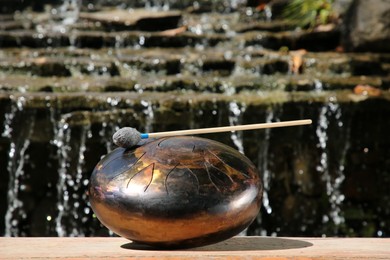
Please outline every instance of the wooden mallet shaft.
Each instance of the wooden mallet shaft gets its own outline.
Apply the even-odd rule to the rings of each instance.
[[[226,132],[233,131],[239,131],[259,129],[272,128],[285,127],[292,126],[307,125],[312,123],[312,120],[308,119],[298,120],[279,122],[264,123],[254,124],[243,125],[231,126],[219,127],[205,128],[197,129],[181,130],[161,132],[149,133],[141,133],[141,139],[153,138],[166,137],[174,136],[189,135],[203,134],[212,133]]]

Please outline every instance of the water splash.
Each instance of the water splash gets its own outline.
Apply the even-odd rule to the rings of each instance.
[[[323,84],[320,80],[316,79],[314,81],[314,90],[317,92],[322,92],[324,89]]]
[[[4,118],[5,118],[4,122],[3,127],[2,137],[11,138],[12,132],[13,131],[12,127],[12,123],[15,117],[17,110],[18,112],[18,107],[12,104],[11,103],[10,110],[10,111],[5,114]]]
[[[272,20],[273,13],[272,12],[272,8],[268,5],[266,5],[264,9],[265,15],[266,20],[269,22]]]
[[[50,9],[46,11],[49,12],[50,18],[46,23],[41,23],[37,24],[36,29],[38,33],[44,34],[50,32],[55,32],[64,34],[68,32],[70,27],[78,20],[81,6],[81,0],[64,0],[60,6],[50,7]]]
[[[166,11],[170,10],[170,6],[175,3],[175,1],[161,0],[146,0],[145,3],[145,9],[150,10],[161,10]]]
[[[221,85],[221,90],[223,90],[223,92],[227,95],[232,95],[236,94],[237,91],[236,90],[235,86],[230,82],[222,82]]]
[[[125,39],[122,34],[119,33],[115,35],[115,49],[119,50],[120,52],[120,49],[125,47]]]
[[[244,5],[247,2],[243,0],[230,0],[230,3],[229,4],[230,8],[234,9],[238,9],[239,7]]]
[[[62,21],[63,26],[64,25],[71,25],[75,23],[78,19],[80,11],[81,4],[81,0],[65,0],[62,5],[57,8],[55,12]]]

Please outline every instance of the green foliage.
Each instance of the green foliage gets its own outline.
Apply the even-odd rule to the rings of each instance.
[[[326,24],[330,22],[332,17],[332,5],[335,0],[292,0],[283,11],[283,18],[296,22],[299,27],[308,27],[312,28],[318,25],[322,24]]]

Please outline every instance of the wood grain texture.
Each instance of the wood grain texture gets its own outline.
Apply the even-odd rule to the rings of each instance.
[[[17,238],[9,238],[1,237],[0,242],[0,259],[97,259],[101,258],[108,259],[229,259],[271,259],[275,260],[288,259],[390,259],[390,238],[284,238],[262,237],[235,237],[217,244],[192,249],[180,250],[157,250],[141,245],[134,244],[123,238],[103,238],[99,237],[87,238],[45,238],[41,237]]]

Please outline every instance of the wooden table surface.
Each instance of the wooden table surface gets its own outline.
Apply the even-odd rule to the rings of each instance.
[[[181,250],[156,250],[140,245],[134,244],[123,238],[94,237],[88,238],[48,238],[38,237],[16,238],[0,237],[0,259],[95,259],[99,258],[110,259],[231,259],[266,259],[270,260],[295,259],[390,259],[390,238],[285,238],[263,237],[236,237],[210,246]]]

